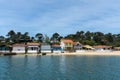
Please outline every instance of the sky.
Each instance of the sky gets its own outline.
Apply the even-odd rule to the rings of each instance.
[[[70,34],[73,34],[77,32],[82,30],[85,31],[89,31],[94,32],[98,31],[106,33],[110,33],[109,32],[116,34],[120,33],[120,0],[0,0],[0,35],[6,35],[10,30],[14,30],[16,32],[20,32],[24,33],[25,32],[29,32],[29,35],[33,36],[37,33],[41,33],[50,36],[54,33],[56,32],[63,36]]]

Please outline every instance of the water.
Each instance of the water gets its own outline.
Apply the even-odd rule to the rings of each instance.
[[[101,56],[1,56],[0,59],[0,80],[120,80],[120,57],[118,56],[105,56],[107,57]]]

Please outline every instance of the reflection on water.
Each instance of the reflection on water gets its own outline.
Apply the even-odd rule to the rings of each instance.
[[[1,56],[0,59],[0,80],[120,80],[120,57],[114,56],[105,56],[107,57],[101,56]]]

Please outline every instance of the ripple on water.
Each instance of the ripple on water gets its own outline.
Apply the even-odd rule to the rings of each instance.
[[[110,57],[110,56],[103,57],[105,56],[1,56],[0,59],[0,80],[120,80],[120,75],[119,77],[120,71],[120,57],[114,56]]]

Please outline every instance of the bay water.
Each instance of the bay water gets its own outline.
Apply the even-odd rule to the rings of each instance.
[[[120,56],[80,56],[76,55],[78,56],[0,56],[0,80],[120,80]]]

